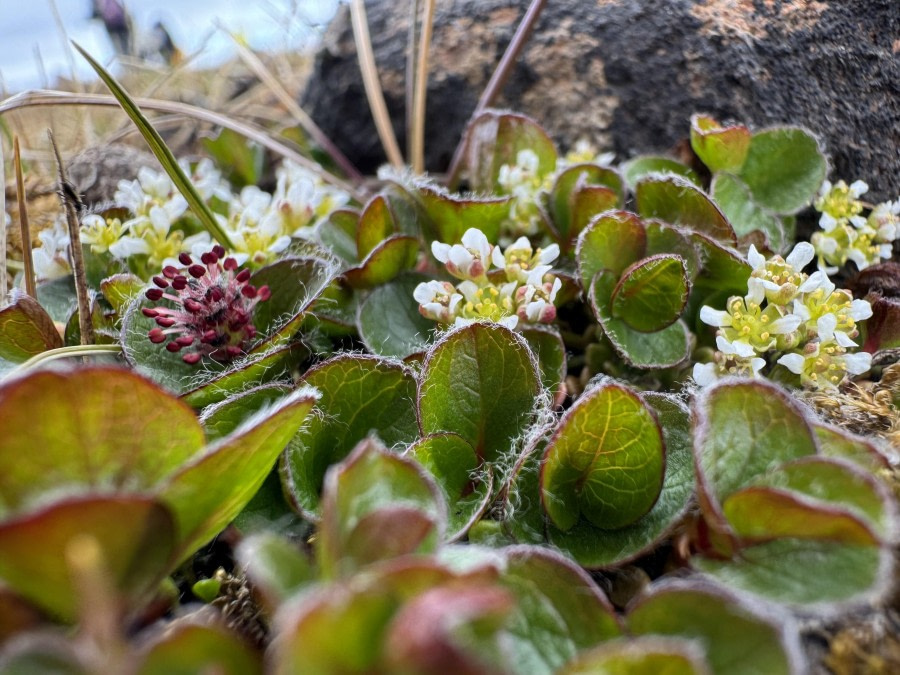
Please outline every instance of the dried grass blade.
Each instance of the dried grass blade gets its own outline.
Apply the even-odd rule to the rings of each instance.
[[[85,58],[117,100],[122,108],[138,128],[152,151],[176,187],[186,200],[197,218],[214,239],[228,249],[232,249],[233,245],[228,235],[218,222],[190,180],[178,164],[173,154],[138,106],[112,76],[78,44],[73,42],[75,49]]]
[[[418,57],[415,82],[414,105],[412,115],[412,147],[411,156],[413,171],[419,175],[425,171],[424,142],[428,72],[428,55],[430,49],[436,0],[425,0],[424,15],[422,21],[422,27],[418,47]]]
[[[23,256],[25,286],[27,294],[33,298],[37,299],[36,283],[31,250],[31,239],[24,184],[24,180],[22,171],[19,138],[14,136],[14,167],[16,182],[16,191],[18,206]]]
[[[367,97],[377,130],[389,162],[397,169],[403,169],[404,162],[391,122],[378,76],[367,21],[364,0],[352,0],[350,6],[352,27],[364,85]]]

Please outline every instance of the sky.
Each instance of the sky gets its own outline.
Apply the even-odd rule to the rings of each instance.
[[[230,31],[243,35],[254,50],[272,51],[303,46],[316,37],[336,10],[339,0],[124,0],[139,30],[148,31],[156,21],[163,21],[178,48],[188,54],[202,49],[202,55],[194,62],[201,67],[215,66],[234,55],[232,40],[215,27],[216,19]],[[54,4],[60,16],[68,39],[76,41],[102,63],[108,65],[115,54],[101,21],[90,20],[91,0],[0,0],[0,91],[13,92],[52,85],[58,75],[70,75],[73,62],[79,79],[89,79],[94,76],[89,67],[77,53],[66,51],[66,42],[54,17]]]

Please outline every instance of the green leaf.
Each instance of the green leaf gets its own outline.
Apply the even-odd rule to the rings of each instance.
[[[560,243],[564,248],[585,228],[592,217],[610,209],[621,208],[624,202],[624,186],[621,178],[614,170],[591,164],[580,164],[571,167],[559,174],[549,196],[550,214]]]
[[[634,559],[648,551],[666,536],[678,523],[688,508],[694,489],[693,457],[691,450],[691,420],[686,406],[673,396],[645,391],[641,396],[654,411],[663,434],[666,450],[665,476],[659,497],[651,510],[633,524],[614,530],[598,529],[583,519],[566,533],[549,526],[549,539],[552,544],[574,558],[581,566],[593,569],[613,567]]]
[[[317,227],[317,235],[320,242],[330,251],[346,262],[353,263],[358,262],[356,236],[357,227],[360,215],[357,211],[349,209],[339,209],[330,213],[328,217]]]
[[[262,353],[248,355],[245,359],[236,362],[219,376],[183,393],[182,400],[196,409],[201,409],[226,399],[230,396],[245,389],[283,378],[289,375],[291,369],[301,362],[309,353],[306,347],[301,344],[289,344],[289,345]]]
[[[383,241],[374,248],[357,267],[351,268],[344,273],[344,278],[351,287],[358,289],[372,288],[390,281],[396,277],[402,272],[415,266],[419,251],[419,243],[416,238],[405,235],[393,235]]]
[[[213,623],[204,625],[177,622],[142,650],[143,654],[138,667],[134,672],[138,675],[193,675],[197,673],[212,672],[223,675],[261,675],[263,671],[262,657],[260,653],[246,645],[243,639],[230,631]]]
[[[746,293],[747,287],[747,282],[752,269],[742,255],[732,248],[724,246],[710,238],[699,233],[692,232],[688,235],[696,245],[703,263],[700,273],[694,280],[694,286],[713,290],[728,295],[741,295]]]
[[[241,541],[235,551],[235,558],[252,584],[255,591],[261,594],[269,610],[274,610],[293,593],[315,580],[315,574],[310,561],[304,552],[289,540],[273,532],[266,532],[249,536]]]
[[[52,319],[38,302],[29,296],[14,290],[11,295],[11,303],[0,310],[0,358],[16,363],[21,363],[42,352],[63,346],[63,340],[56,328]]]
[[[695,567],[727,586],[759,595],[769,600],[781,603],[818,606],[823,609],[829,608],[829,603],[843,603],[864,604],[885,592],[889,584],[889,570],[891,566],[891,554],[889,550],[870,545],[853,545],[829,540],[784,538],[742,548],[739,556],[732,560],[720,560],[697,557],[691,560]]]
[[[540,501],[540,473],[547,442],[552,434],[555,424],[546,424],[543,428],[534,432],[531,443],[517,460],[514,466],[507,486],[499,492],[505,496],[502,526],[505,533],[509,534],[515,542],[531,544],[544,544],[545,540],[546,519]]]
[[[889,468],[890,464],[887,458],[868,439],[851,434],[843,429],[814,422],[813,426],[819,448],[821,454],[828,457],[844,459],[855,463],[873,472]]]
[[[807,419],[793,398],[781,388],[763,381],[733,381],[725,380],[704,390],[696,400],[695,438],[694,447],[698,472],[699,489],[712,501],[711,507],[738,490],[754,483],[759,476],[785,462],[816,453],[817,448]]]
[[[612,316],[609,308],[611,295],[616,279],[609,272],[599,272],[589,287],[588,296],[589,302],[604,331],[617,353],[629,364],[638,368],[657,369],[675,366],[687,359],[690,351],[690,335],[683,321],[678,320],[660,331],[648,334],[634,330],[623,321]]]
[[[319,495],[328,466],[342,461],[360,441],[374,432],[387,446],[411,443],[419,436],[415,413],[416,384],[412,372],[400,364],[376,357],[343,354],[315,366],[304,375],[303,382],[318,389],[321,395],[317,408],[320,414],[314,416],[291,441],[282,462],[283,479],[286,490],[301,513],[308,518],[317,519],[319,515]]]
[[[217,167],[224,171],[226,177],[233,185],[242,186],[259,184],[265,159],[265,151],[261,146],[249,140],[240,134],[228,128],[221,128],[215,137],[202,138],[201,142],[206,152],[214,161]]]
[[[559,392],[567,373],[567,366],[566,349],[561,335],[556,330],[540,327],[529,327],[521,330],[521,334],[528,344],[537,359],[543,386],[553,395]]]
[[[368,564],[409,554],[433,553],[442,538],[446,517],[446,507],[434,482],[427,478],[418,464],[392,453],[375,441],[368,439],[361,442],[344,461],[331,467],[325,477],[322,493],[322,520],[318,535],[318,562],[327,577],[346,577]]]
[[[88,62],[117,100],[124,111],[135,124],[150,148],[175,186],[182,195],[202,225],[216,241],[229,250],[234,248],[230,239],[188,177],[178,164],[174,156],[161,137],[137,105],[115,79],[77,43],[73,42],[73,46]]]
[[[221,531],[246,505],[262,484],[279,455],[297,431],[316,402],[316,393],[308,388],[300,388],[246,422],[233,433],[210,446],[207,451],[182,466],[163,486],[161,496],[174,513],[179,537],[179,553],[181,557],[191,553]]]
[[[3,384],[0,391],[0,513],[20,508],[30,499],[49,489],[147,490],[152,488],[204,446],[203,432],[190,408],[142,377],[120,368],[88,367],[77,370],[57,372],[35,372]]]
[[[820,503],[810,503],[795,493],[764,487],[751,486],[734,492],[725,499],[722,505],[723,513],[734,533],[746,541],[762,541],[783,537],[820,539],[860,545],[870,545],[878,543],[876,537],[863,521],[841,509],[829,507]]]
[[[137,299],[145,288],[145,282],[138,277],[129,273],[109,276],[101,282],[100,289],[104,297],[118,315],[123,316],[129,305]]]
[[[684,164],[669,157],[645,155],[633,158],[622,165],[621,170],[627,186],[630,191],[634,192],[640,180],[651,174],[672,174],[683,178],[698,186],[702,183],[700,178],[694,171]]]
[[[360,303],[358,294],[344,282],[342,278],[338,277],[334,279],[315,300],[302,322],[301,329],[305,335],[315,334],[317,331],[325,336],[332,337],[341,337],[356,334],[356,321]]]
[[[220,439],[235,431],[242,423],[265,407],[272,404],[283,397],[291,390],[287,384],[279,383],[272,383],[242,391],[204,409],[200,417],[200,421],[205,431],[207,439],[211,441]]]
[[[680,256],[685,262],[688,272],[688,277],[691,281],[696,278],[701,268],[701,260],[697,248],[692,242],[690,236],[677,228],[666,225],[658,221],[652,220],[645,223],[646,239],[646,256],[651,256],[659,254],[674,254]]]
[[[480,229],[490,242],[497,241],[502,223],[508,218],[512,197],[485,197],[463,196],[448,193],[433,186],[422,186],[417,192],[431,225],[430,237],[441,242],[453,244],[460,242],[463,234],[470,228],[474,227]]]
[[[680,256],[669,254],[659,254],[638,261],[625,270],[613,291],[611,299],[611,311],[613,316],[624,321],[629,327],[641,332],[657,332],[670,325],[678,319],[687,301],[690,288],[686,263]]]
[[[614,529],[631,524],[649,512],[660,494],[665,468],[665,447],[662,434],[653,413],[634,392],[623,386],[610,383],[584,394],[565,414],[546,451],[541,476],[541,499],[547,513],[554,525],[565,531],[575,526],[581,515],[597,528]]]
[[[608,270],[618,276],[633,263],[644,257],[646,249],[646,233],[643,223],[636,215],[625,211],[611,211],[596,217],[579,236],[576,253],[579,275],[583,288],[587,289],[595,275],[602,270]]]
[[[475,323],[451,331],[435,344],[426,356],[419,392],[418,405],[420,426],[424,434],[447,432],[457,433],[472,445],[481,460],[493,463],[508,457],[513,448],[515,439],[520,436],[532,418],[532,412],[540,386],[537,365],[524,339],[499,324]]]
[[[37,289],[37,299],[54,321],[62,324],[66,323],[77,305],[76,295],[73,276],[70,275],[38,284]]]
[[[502,165],[515,165],[520,150],[531,150],[538,156],[537,176],[544,176],[556,169],[557,151],[552,141],[544,130],[532,119],[523,115],[489,110],[482,113],[470,123],[466,133],[466,161],[469,172],[469,182],[471,189],[477,192],[492,193],[497,191],[497,178]]]
[[[657,218],[667,223],[708,235],[717,241],[732,245],[736,244],[736,237],[734,231],[726,218],[713,201],[700,189],[685,179],[675,176],[648,176],[638,182],[635,193],[638,214],[644,218]]]
[[[612,641],[581,652],[561,669],[556,672],[560,675],[657,675],[661,673],[668,675],[707,675],[709,671],[705,661],[703,650],[690,641],[649,636]]]
[[[772,608],[759,608],[731,593],[704,583],[681,581],[664,584],[642,597],[630,608],[627,618],[627,626],[633,634],[671,636],[697,642],[704,650],[707,663],[715,675],[793,675],[805,671],[798,629],[791,617]]]
[[[691,116],[691,130],[690,134],[691,144],[694,151],[712,172],[731,171],[739,171],[744,164],[751,141],[751,132],[747,127],[742,125],[722,126],[710,116],[696,114]]]
[[[866,470],[848,462],[824,457],[812,456],[789,462],[762,476],[754,482],[753,488],[766,487],[796,497],[800,497],[806,506],[830,509],[839,513],[834,515],[836,521],[841,513],[846,512],[863,521],[877,536],[886,541],[892,540],[896,527],[890,506],[890,498],[881,482]],[[791,536],[810,536],[814,526],[809,523],[799,523],[798,531]],[[790,527],[780,521],[778,527]],[[867,538],[871,540],[871,531]]]
[[[425,276],[408,272],[382,286],[375,288],[360,304],[357,319],[357,324],[360,338],[370,351],[379,355],[403,359],[411,355],[423,352],[434,337],[436,324],[419,313],[418,304],[413,297],[413,292],[418,284],[429,279]]]
[[[622,628],[609,601],[588,575],[576,565],[557,553],[545,548],[528,546],[516,546],[503,549],[505,564],[500,579],[500,584],[510,590],[518,602],[503,631],[511,636],[512,648],[510,652],[514,673],[553,673],[580,650],[622,634]]]
[[[753,134],[746,160],[738,175],[749,187],[756,202],[778,214],[789,214],[797,212],[813,199],[826,176],[827,164],[816,138],[806,130],[795,127],[780,127],[769,129]]]
[[[54,616],[68,622],[74,621],[78,614],[80,599],[78,580],[74,579],[70,561],[87,565],[102,564],[103,577],[123,598],[136,603],[146,599],[168,570],[168,562],[174,543],[174,530],[171,514],[152,497],[135,495],[101,496],[92,495],[65,499],[0,523],[0,578],[18,593]],[[84,559],[84,548],[96,544],[100,560]]]
[[[396,229],[393,216],[386,198],[382,195],[375,195],[365,206],[359,220],[356,232],[357,258],[362,260],[379,244],[391,235]]]
[[[493,486],[492,473],[488,470],[480,470],[480,462],[472,446],[457,434],[441,433],[424,437],[411,446],[408,454],[426,468],[441,490],[448,506],[448,541],[454,541],[462,537],[484,512],[490,501]]]
[[[777,216],[762,207],[754,201],[747,185],[732,174],[722,173],[716,175],[710,188],[712,196],[731,224],[738,237],[743,237],[757,230],[764,234],[771,248],[776,251],[784,250],[786,243],[783,224]]]
[[[285,258],[259,269],[250,279],[250,283],[258,288],[268,285],[271,293],[270,299],[255,306],[253,317],[254,325],[262,339],[251,351],[256,352],[265,351],[276,345],[280,345],[290,341],[301,327],[303,319],[313,304],[325,291],[334,278],[336,270],[329,262],[316,257]]]

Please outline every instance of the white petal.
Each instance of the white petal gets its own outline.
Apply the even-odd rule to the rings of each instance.
[[[538,265],[529,272],[527,276],[526,283],[532,285],[541,286],[544,275],[551,269],[551,265]]]
[[[805,362],[805,358],[801,354],[793,353],[782,355],[777,361],[777,363],[786,367],[787,369],[796,374],[802,374]]]
[[[806,322],[811,319],[811,313],[808,307],[802,302],[798,299],[795,299],[793,305],[793,314],[801,317],[802,321]]]
[[[851,302],[850,310],[849,311],[850,317],[857,321],[867,319],[872,316],[872,310],[871,305],[867,300],[856,299]]]
[[[478,287],[472,280],[466,280],[458,284],[457,289],[465,297],[467,301],[474,303],[478,301],[477,295]]]
[[[765,358],[757,357],[750,360],[751,369],[754,377],[758,375],[760,371],[765,364]]]
[[[853,375],[858,375],[867,372],[871,367],[871,363],[872,355],[867,352],[857,352],[852,354],[848,354],[843,357],[844,362],[847,372]]]
[[[554,243],[543,249],[539,257],[539,262],[543,264],[553,263],[560,254],[560,250],[558,245]]]
[[[780,335],[791,333],[798,329],[803,321],[801,317],[795,314],[789,314],[778,319],[771,324],[770,331],[772,333]]]
[[[515,330],[518,324],[519,319],[517,315],[510,315],[512,316],[505,317],[501,319],[497,323],[506,327],[511,330]]]
[[[465,272],[476,258],[465,248],[463,246],[455,245],[449,250],[449,262],[453,264],[462,271]]]
[[[431,250],[434,257],[441,263],[446,263],[449,259],[449,253],[451,249],[451,246],[442,242],[434,241],[431,246]]]
[[[866,182],[861,180],[857,180],[852,183],[849,187],[850,194],[853,198],[857,198],[862,195],[869,191],[869,187]]]
[[[765,298],[765,286],[761,280],[755,277],[750,277],[748,280],[748,293],[745,297],[747,303],[760,304]]]
[[[855,228],[860,229],[867,227],[867,219],[861,216],[857,215],[855,216],[851,216],[849,219],[851,223]]]
[[[146,241],[137,237],[126,236],[121,238],[112,244],[109,248],[110,253],[116,258],[123,260],[133,255],[146,254],[150,254],[150,248]]]
[[[823,341],[831,341],[834,337],[834,331],[837,325],[837,319],[835,315],[831,313],[820,316],[816,323],[818,336]]]
[[[716,367],[714,363],[696,363],[694,366],[692,376],[695,382],[702,387],[707,386],[716,381],[717,377]]]
[[[553,303],[562,285],[560,278],[555,278],[549,296],[549,302]]]
[[[151,225],[156,232],[162,236],[168,234],[171,226],[172,220],[163,208],[158,206],[154,206],[150,208],[149,216]]]
[[[488,260],[490,252],[490,245],[484,233],[476,228],[469,228],[464,234],[462,238],[462,243],[466,248],[479,252],[482,259]]]
[[[747,260],[754,270],[764,269],[766,264],[766,258],[757,251],[755,245],[751,244],[747,254]]]
[[[504,269],[506,265],[505,257],[499,246],[493,248],[491,255],[491,259],[494,265],[495,266],[500,269]]]
[[[700,320],[709,325],[719,327],[732,325],[731,315],[725,311],[716,310],[711,307],[705,305],[701,307],[700,314]]]
[[[414,298],[420,305],[431,302],[436,296],[436,290],[433,285],[439,282],[431,281],[429,282],[422,282],[418,284],[414,290],[413,295]]]
[[[812,261],[815,255],[814,247],[809,242],[799,242],[787,257],[786,262],[792,266],[797,271],[801,270]]]
[[[845,348],[854,347],[859,346],[843,331],[839,331],[837,329],[834,333],[834,337],[838,345]]]
[[[869,266],[869,261],[861,251],[855,248],[851,248],[847,250],[847,257],[856,264],[858,269],[862,270]]]
[[[819,222],[819,226],[826,232],[830,232],[837,226],[838,222],[834,217],[827,213],[823,212],[820,217]]]
[[[824,254],[829,255],[833,254],[837,251],[838,245],[837,240],[829,236],[824,236],[824,235],[816,239],[819,250]]]
[[[717,336],[716,343],[719,351],[727,355],[736,355],[743,358],[747,358],[755,355],[755,351],[749,343],[738,340],[731,342],[727,341],[723,336]]]
[[[529,321],[534,322],[539,320],[543,311],[547,304],[543,299],[539,299],[532,302],[530,302],[526,305],[525,310],[526,315]]]
[[[459,293],[454,293],[450,296],[450,300],[448,304],[448,309],[451,314],[455,313],[458,305],[462,302],[463,296]]]
[[[828,281],[827,275],[821,271],[817,271],[812,274],[797,288],[800,293],[809,293],[814,291],[821,287],[825,286]]]

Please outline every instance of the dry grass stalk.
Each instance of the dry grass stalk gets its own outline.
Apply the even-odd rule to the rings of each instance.
[[[404,162],[391,122],[380,83],[374,57],[363,0],[352,0],[350,5],[352,26],[364,87],[379,137],[389,161],[396,169],[404,168]]]
[[[428,54],[430,49],[435,9],[435,0],[425,0],[424,15],[422,19],[422,28],[418,46],[418,55],[415,76],[415,86],[412,112],[411,147],[411,159],[413,171],[417,174],[423,174],[425,169],[424,150],[424,142],[428,72]]]
[[[33,298],[37,297],[35,276],[31,251],[31,247],[24,242],[31,242],[29,223],[26,202],[26,196],[21,161],[19,138],[14,136],[14,165],[21,236],[23,247],[24,280],[27,294]]]

